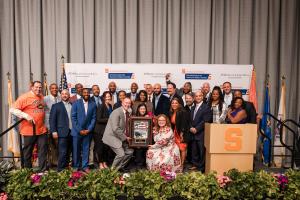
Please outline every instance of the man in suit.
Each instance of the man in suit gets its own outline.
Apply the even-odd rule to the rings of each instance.
[[[50,128],[50,124],[49,120],[50,114],[52,107],[52,105],[61,101],[61,97],[58,94],[58,87],[56,83],[52,83],[49,87],[50,91],[50,94],[44,97],[45,109],[45,125],[46,125],[49,132]],[[49,155],[49,160],[48,160],[50,165],[57,165],[57,141],[55,138],[51,137],[51,133],[48,142],[49,142],[48,157]]]
[[[71,100],[69,100],[72,105],[76,100],[81,99],[82,95],[83,85],[81,83],[77,83],[75,86],[76,92],[76,94],[69,99]]]
[[[152,102],[153,104],[154,115],[157,116],[160,114],[166,114],[164,115],[169,116],[170,103],[169,98],[162,94],[161,85],[157,83],[157,84],[154,85],[154,94]]]
[[[223,85],[223,86],[222,90],[223,88],[224,101],[227,105],[228,106],[232,105],[231,104],[231,102],[233,98],[232,86],[230,82],[226,81],[228,82],[224,82]]]
[[[202,91],[197,91],[195,94],[195,104],[192,108],[191,113],[191,125],[190,132],[191,132],[193,136],[192,145],[192,162],[193,166],[189,170],[193,170],[197,169],[204,173],[205,169],[205,157],[204,136],[204,127],[205,123],[212,122],[212,112],[208,105],[203,102],[203,95]]]
[[[54,139],[58,139],[58,158],[57,171],[61,171],[67,167],[68,167],[72,144],[71,143],[71,135],[70,135],[72,127],[71,118],[71,109],[72,107],[69,101],[70,95],[69,91],[65,88],[61,93],[61,99],[62,101],[53,105],[50,113],[50,117],[49,121],[50,125],[50,132],[52,136]]]
[[[126,94],[126,96],[130,98],[132,102],[134,102],[137,96],[138,86],[138,84],[134,82],[131,84],[131,92]]]
[[[72,106],[71,114],[72,116],[72,129],[71,133],[73,142],[73,152],[72,150],[73,168],[76,169],[81,169],[87,172],[89,172],[88,164],[89,160],[89,152],[90,142],[92,135],[91,133],[94,128],[96,120],[96,110],[97,106],[94,102],[90,100],[89,90],[85,88],[82,91],[82,99],[78,99]],[[80,164],[80,158],[82,158],[81,161],[81,167]]]
[[[147,93],[148,98],[147,101],[152,102],[153,98],[153,88],[152,84],[146,84],[145,89]]]
[[[91,89],[92,89],[92,95],[90,99],[95,102],[96,106],[99,107],[102,103],[102,99],[100,95],[100,89],[98,85],[93,85]],[[89,155],[89,165],[90,167],[94,166],[95,162],[94,164],[94,145],[95,145],[94,141],[94,137],[91,138],[91,139]],[[94,134],[94,130],[92,134],[93,136]]]
[[[203,102],[206,103],[207,103],[207,102],[209,98],[211,93],[210,90],[210,84],[208,82],[204,82],[202,85],[201,90],[203,94]]]
[[[92,91],[92,93],[91,100],[95,102],[97,107],[101,105],[102,103],[102,97],[100,95],[100,89],[98,85],[93,85],[91,89]]]
[[[180,103],[182,107],[184,107],[184,103],[182,98],[176,93],[176,84],[172,82],[169,82],[167,85],[167,90],[169,97],[170,104],[172,103],[170,102],[174,99],[172,98],[177,98],[179,99],[179,103]]]
[[[244,101],[245,105],[245,109],[247,116],[246,123],[250,123],[255,124],[257,123],[257,115],[256,110],[252,102],[246,101]],[[239,90],[235,90],[233,95],[233,99],[234,98],[238,97],[243,98],[242,95],[241,91]]]
[[[118,95],[116,89],[117,87],[115,82],[113,81],[109,83],[108,87],[109,91],[112,95],[112,104],[113,106],[116,102],[117,104],[118,99]]]
[[[193,93],[188,93],[186,94],[185,95],[185,100],[186,104],[184,108],[187,112],[188,117],[187,120],[189,124],[190,127],[191,121],[191,110],[194,105],[194,97]],[[188,141],[187,150],[187,158],[186,158],[189,163],[192,163],[192,141],[190,140]]]
[[[131,101],[127,96],[122,102],[122,106],[113,111],[110,116],[103,136],[103,143],[107,144],[114,151],[116,155],[114,160],[112,164],[112,168],[114,168],[118,170],[124,170],[125,165],[126,165],[132,156],[132,155],[134,151],[133,149],[129,148],[129,144],[128,144],[131,139],[129,136],[128,129],[127,125],[131,110]]]

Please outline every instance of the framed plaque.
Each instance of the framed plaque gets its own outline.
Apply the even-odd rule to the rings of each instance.
[[[129,145],[131,147],[147,147],[147,146],[152,144],[152,118],[150,117],[131,117],[129,121],[130,123],[129,132],[130,136],[132,139]]]

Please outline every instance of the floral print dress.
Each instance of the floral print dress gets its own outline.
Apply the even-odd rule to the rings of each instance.
[[[148,170],[154,171],[167,172],[165,171],[172,172],[180,172],[181,170],[180,152],[179,149],[174,140],[174,134],[171,128],[170,127],[166,127],[159,130],[160,131],[153,130],[155,144],[150,148],[148,150],[146,156],[146,161]]]

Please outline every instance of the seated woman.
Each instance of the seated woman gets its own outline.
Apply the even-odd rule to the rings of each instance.
[[[217,123],[220,124],[225,123],[225,121],[227,114],[227,106],[225,102],[224,101],[224,97],[222,93],[221,89],[219,86],[215,86],[213,89],[208,101],[208,105],[211,109],[213,112],[213,123]]]
[[[152,171],[169,172],[180,172],[181,168],[181,164],[180,155],[179,149],[174,140],[174,134],[171,128],[170,122],[167,116],[163,114],[157,116],[158,121],[156,125],[153,130],[155,145],[149,145],[149,148],[147,152],[146,157],[147,168]]]
[[[227,123],[234,124],[245,124],[247,121],[247,115],[245,109],[245,104],[243,98],[239,97],[237,97],[233,99],[230,107],[227,114],[227,120],[226,118]]]
[[[152,102],[146,100],[148,99],[147,95],[148,96],[146,91],[144,90],[140,90],[134,103],[133,102],[132,110],[133,108],[133,113],[136,113],[137,111],[138,106],[142,103],[146,105],[147,110],[147,114],[150,116],[152,116],[153,109],[153,105]]]

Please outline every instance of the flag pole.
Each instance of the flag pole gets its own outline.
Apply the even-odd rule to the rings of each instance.
[[[47,74],[45,71],[43,75],[44,77],[44,95],[47,96],[48,94],[48,89],[47,78]]]

